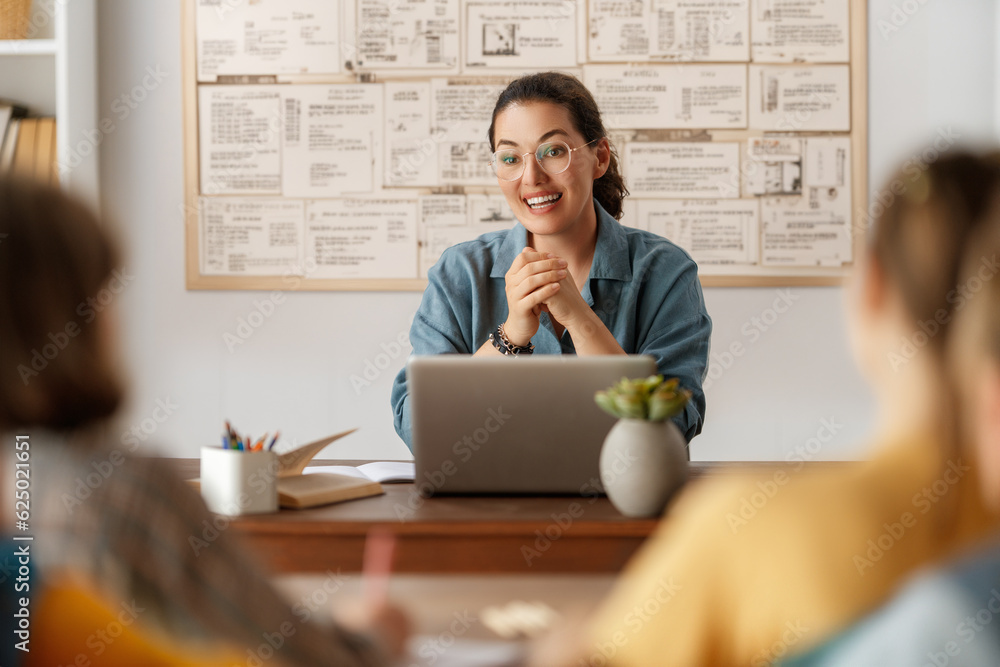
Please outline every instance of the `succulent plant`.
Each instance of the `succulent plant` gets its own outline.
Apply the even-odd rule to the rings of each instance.
[[[608,389],[596,392],[595,399],[596,404],[610,414],[619,418],[653,421],[661,421],[671,418],[681,411],[692,395],[689,390],[681,388],[677,377],[666,381],[661,374],[644,378],[630,379],[624,378]]]

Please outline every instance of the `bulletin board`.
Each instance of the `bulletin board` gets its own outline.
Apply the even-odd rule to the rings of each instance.
[[[557,70],[577,75],[596,97],[630,189],[621,223],[667,237],[693,255],[704,286],[838,285],[848,274],[862,246],[867,220],[867,26],[864,0],[202,0],[183,0],[183,127],[185,162],[186,285],[190,289],[420,291],[426,284],[426,273],[446,247],[516,223],[490,170],[487,131],[496,97],[508,81],[527,72]]]

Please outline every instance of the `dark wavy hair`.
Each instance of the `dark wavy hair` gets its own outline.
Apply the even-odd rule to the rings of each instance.
[[[511,82],[498,97],[492,116],[488,137],[491,151],[495,150],[494,136],[496,119],[499,114],[512,104],[523,102],[548,102],[564,107],[569,113],[575,128],[588,143],[606,137],[606,133],[597,104],[588,89],[576,77],[558,72],[542,72],[521,77]],[[615,147],[611,146],[610,164],[605,174],[593,182],[593,195],[604,209],[616,219],[621,218],[623,198],[629,194],[621,174],[619,159]]]
[[[119,262],[118,250],[97,218],[86,206],[57,189],[30,181],[0,177],[0,430],[37,426],[64,431],[90,425],[112,415],[122,398],[124,389],[109,356],[105,329],[96,320],[96,312],[87,305],[106,286]]]

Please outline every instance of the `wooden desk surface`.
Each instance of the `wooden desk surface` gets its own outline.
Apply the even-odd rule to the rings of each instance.
[[[565,496],[420,497],[413,484],[384,484],[385,495],[304,510],[283,510],[275,514],[225,519],[259,550],[274,571],[282,572],[360,571],[364,541],[370,528],[381,525],[397,536],[395,571],[417,573],[617,573],[657,525],[656,519],[630,519],[618,513],[606,498]],[[691,462],[691,478],[757,470],[784,464]],[[186,479],[198,476],[198,459],[164,459]],[[357,465],[365,461],[321,461],[314,463]],[[841,463],[823,463],[809,467],[845,465]]]
[[[388,585],[389,598],[408,613],[413,625],[414,635],[410,641],[408,658],[397,663],[400,667],[459,667],[520,664],[508,660],[529,648],[523,637],[511,638],[510,631],[516,628],[538,634],[567,618],[579,618],[591,611],[609,594],[616,580],[614,574],[504,575],[471,575],[403,574],[393,573]],[[275,584],[293,607],[323,614],[330,608],[343,609],[364,594],[363,576],[356,573],[285,574],[275,578]],[[533,615],[512,614],[510,610],[531,605]]]

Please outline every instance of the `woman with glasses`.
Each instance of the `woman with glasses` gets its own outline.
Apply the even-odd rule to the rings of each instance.
[[[409,332],[415,355],[459,353],[479,355],[572,354],[584,355],[647,354],[656,358],[659,370],[692,391],[693,398],[675,422],[688,441],[702,430],[705,402],[701,384],[706,371],[711,330],[694,261],[681,249],[660,236],[620,225],[623,199],[627,194],[616,153],[608,139],[595,100],[579,80],[566,74],[547,72],[522,77],[509,84],[496,101],[488,134],[492,153],[490,165],[518,223],[510,230],[490,233],[448,249],[428,273],[428,286]],[[391,399],[396,430],[409,447],[411,430],[405,370],[395,378]]]

